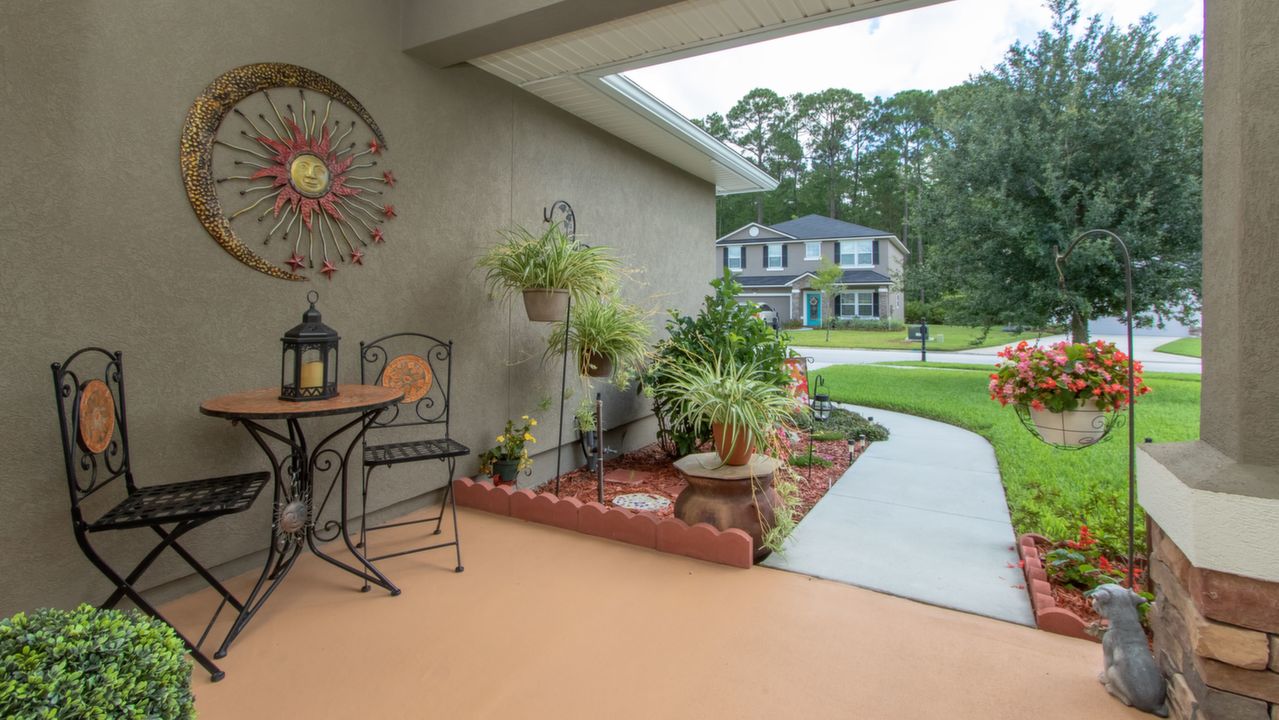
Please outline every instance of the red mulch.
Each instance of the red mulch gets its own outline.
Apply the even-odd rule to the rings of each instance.
[[[1102,622],[1101,618],[1093,608],[1090,600],[1084,596],[1084,592],[1076,587],[1057,582],[1053,576],[1049,573],[1048,578],[1054,600],[1059,607],[1074,613],[1087,625]],[[1047,553],[1060,545],[1047,540],[1036,540],[1036,547],[1046,569],[1048,564],[1044,559]],[[1138,569],[1144,568],[1144,561],[1139,556],[1135,565]],[[1138,590],[1145,590],[1141,583],[1141,576],[1137,575]],[[1122,571],[1127,566],[1115,561],[1115,567]],[[1153,642],[1153,637],[1149,627],[1144,627],[1148,636]]]
[[[674,516],[674,502],[686,484],[674,467],[671,459],[656,442],[606,462],[605,504],[610,506],[615,496],[633,493],[647,493],[668,498],[672,503],[655,514],[660,517]],[[802,518],[828,490],[827,482],[833,484],[850,466],[847,443],[842,441],[814,442],[813,451],[816,456],[825,458],[833,462],[830,468],[813,467],[810,481],[808,468],[786,466],[795,472],[792,478],[799,488],[801,503],[796,512],[796,521]],[[559,497],[573,497],[585,503],[598,500],[598,486],[594,473],[584,466],[561,475]],[[808,451],[807,437],[790,445],[789,451],[800,456]],[[629,471],[637,471],[639,482],[624,483],[608,480],[609,476],[631,477]],[[555,483],[552,479],[538,489],[543,492],[554,493]]]

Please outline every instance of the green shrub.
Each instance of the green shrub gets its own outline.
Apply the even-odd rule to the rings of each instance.
[[[806,467],[813,466],[823,468],[830,468],[833,464],[831,461],[819,455],[814,454],[810,456],[807,452],[801,455],[792,455],[789,462],[792,466],[799,467]]]
[[[921,303],[917,300],[908,300],[905,304],[905,321],[909,324],[916,324],[920,323],[926,311],[926,319],[929,324],[937,325],[946,324],[949,313],[947,307],[944,302]]]
[[[840,439],[855,440],[864,434],[869,441],[883,441],[889,439],[889,431],[882,425],[871,422],[860,414],[837,407],[832,410],[829,418],[815,426],[809,414],[803,412],[795,417],[795,425],[805,431],[814,429],[814,440],[833,440]]]
[[[735,298],[743,289],[726,268],[723,276],[711,282],[714,293],[705,298],[704,305],[696,317],[684,316],[672,310],[665,326],[669,337],[657,344],[653,358],[642,377],[644,393],[651,398],[659,424],[658,438],[667,454],[678,457],[695,452],[699,446],[711,439],[710,423],[701,421],[676,386],[676,378],[696,366],[705,366],[717,361],[753,368],[756,380],[777,388],[789,386],[790,377],[783,364],[790,354],[788,334],[774,332],[770,326],[754,315],[754,307],[748,304],[739,304]]]
[[[832,321],[832,328],[837,329],[881,331],[898,331],[904,329],[904,324],[897,320],[889,318],[881,319],[871,319],[861,318],[859,319],[848,319]]]
[[[0,622],[0,718],[156,718],[173,719],[194,717],[194,698],[190,688],[192,668],[186,657],[186,646],[168,624],[135,611],[100,610],[85,604],[74,610],[40,609],[28,616],[22,612]]]

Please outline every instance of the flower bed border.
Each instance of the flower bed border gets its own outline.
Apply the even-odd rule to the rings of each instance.
[[[1088,624],[1074,612],[1057,605],[1036,545],[1037,540],[1047,540],[1041,536],[1031,532],[1018,537],[1018,549],[1026,579],[1026,584],[1038,628],[1045,631],[1072,637],[1099,642],[1098,638],[1088,633]]]
[[[583,503],[575,498],[560,498],[548,493],[534,493],[531,489],[517,490],[510,486],[495,486],[489,481],[476,481],[466,477],[454,480],[453,491],[459,505],[495,514],[543,524],[665,552],[745,569],[753,566],[753,543],[749,534],[735,527],[722,531],[706,523],[688,524],[676,518],[659,519],[651,514],[606,507],[597,502]]]

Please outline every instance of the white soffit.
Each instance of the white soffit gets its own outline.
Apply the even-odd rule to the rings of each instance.
[[[518,86],[640,148],[715,185],[719,195],[772,190],[778,182],[624,76],[621,72],[700,54],[947,1],[943,0],[689,0],[472,60],[472,64]]]

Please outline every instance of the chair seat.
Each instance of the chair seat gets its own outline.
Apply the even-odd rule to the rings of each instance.
[[[239,512],[250,507],[262,489],[271,478],[267,471],[145,487],[140,488],[89,526],[90,531],[122,529],[213,517]]]
[[[366,465],[387,465],[424,460],[456,457],[470,454],[469,448],[449,438],[419,440],[365,446],[363,458]]]

